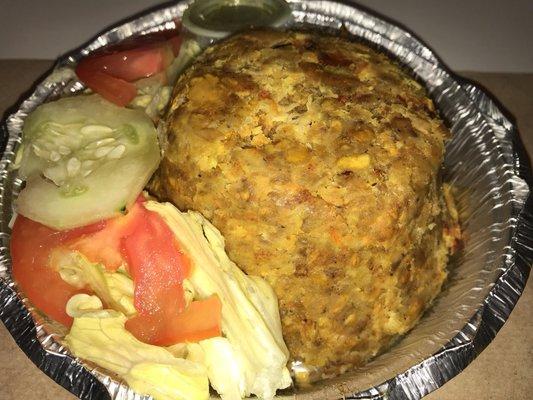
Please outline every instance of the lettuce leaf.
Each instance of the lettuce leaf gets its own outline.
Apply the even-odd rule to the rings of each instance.
[[[198,298],[206,298],[216,293],[222,302],[222,331],[227,341],[214,341],[205,346],[201,341],[199,344],[204,353],[210,380],[223,399],[227,400],[236,398],[236,392],[241,396],[253,394],[262,399],[272,399],[277,389],[288,387],[291,383],[290,375],[286,367],[289,355],[282,336],[277,300],[270,286],[259,277],[250,277],[240,270],[227,256],[224,249],[225,243],[219,231],[197,212],[182,213],[169,203],[160,203],[149,201],[145,206],[150,210],[160,214],[176,236],[182,248],[193,261],[193,271],[189,279]],[[227,371],[215,367],[215,360],[222,365],[227,364]],[[232,362],[226,363],[230,353]]]
[[[135,83],[137,87],[138,94],[132,101],[129,106],[135,108],[143,109],[147,115],[155,121],[159,120],[159,118],[164,112],[170,100],[174,83],[179,76],[192,62],[201,51],[199,43],[192,39],[187,39],[182,43],[179,54],[169,66],[165,72],[167,80],[166,84],[163,83],[160,77],[155,76],[139,80]]]
[[[134,283],[125,270],[120,269],[115,272],[108,272],[102,264],[92,263],[85,258],[81,253],[64,249],[58,249],[52,253],[51,265],[57,269],[62,279],[69,284],[78,288],[89,286],[106,305],[115,310],[119,311],[129,317],[136,314],[133,302],[134,290]]]
[[[246,394],[245,381],[241,378],[245,375],[242,369],[243,363],[239,362],[238,355],[233,347],[227,338],[217,337],[198,342],[198,343],[188,343],[188,354],[187,359],[203,364],[207,369],[211,385],[219,394],[224,400],[241,400]]]
[[[204,400],[209,398],[209,386],[207,372],[203,365],[189,360],[176,358],[165,348],[142,343],[123,327],[127,317],[118,311],[110,310],[95,310],[95,296],[81,295],[75,295],[69,302],[70,311],[74,317],[74,321],[70,331],[64,340],[70,351],[78,357],[91,361],[123,377],[130,387],[137,392],[150,395],[156,400]]]

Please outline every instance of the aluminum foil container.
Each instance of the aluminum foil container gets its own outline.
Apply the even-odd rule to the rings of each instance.
[[[464,236],[464,248],[451,260],[449,278],[441,294],[417,326],[388,351],[356,371],[316,383],[309,388],[285,390],[278,395],[283,398],[314,399],[417,399],[438,388],[466,367],[490,342],[507,319],[522,292],[529,274],[533,257],[533,207],[530,190],[533,181],[528,160],[514,124],[486,93],[452,73],[431,50],[411,33],[351,4],[332,1],[312,1],[290,0],[294,27],[309,26],[328,31],[341,30],[370,43],[396,58],[425,86],[454,136],[448,145],[445,160],[445,179],[457,188],[457,200]],[[0,163],[0,317],[21,348],[42,371],[80,398],[130,400],[144,398],[129,389],[119,378],[94,365],[75,358],[61,344],[62,330],[32,307],[12,279],[9,250],[10,222],[13,215],[13,203],[23,183],[12,168],[25,117],[38,105],[59,95],[77,92],[83,87],[67,67],[95,49],[136,34],[171,27],[173,19],[180,18],[188,4],[183,2],[165,6],[120,24],[58,60],[54,69],[0,126],[1,146],[4,150]]]

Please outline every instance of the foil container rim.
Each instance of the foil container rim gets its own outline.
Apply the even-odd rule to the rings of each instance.
[[[482,89],[452,72],[416,35],[369,10],[347,1],[315,1],[289,0],[294,16],[304,21],[309,15],[323,16],[318,23],[338,28],[343,25],[353,35],[372,41],[375,35],[388,35],[389,44],[408,57],[416,58],[416,63],[431,65],[431,79],[451,78],[479,113],[494,130],[495,139],[508,149],[506,164],[514,205],[512,218],[516,219],[509,245],[512,258],[501,270],[480,307],[460,331],[441,349],[403,372],[368,389],[355,393],[342,393],[346,399],[419,398],[441,386],[467,366],[490,342],[507,319],[523,290],[529,274],[533,257],[533,218],[529,211],[533,209],[533,200],[529,192],[533,182],[528,156],[518,134],[516,125]],[[40,369],[77,396],[88,399],[111,398],[121,399],[142,398],[97,368],[70,356],[68,351],[40,325],[39,318],[25,299],[21,297],[9,273],[9,230],[3,221],[0,236],[2,252],[0,258],[0,317],[21,348]],[[171,23],[171,17],[180,16],[191,1],[161,4],[138,14],[99,34],[93,39],[58,59],[53,68],[53,72],[40,81],[33,93],[18,104],[17,111],[7,116],[2,122],[0,129],[3,150],[0,162],[0,199],[3,215],[12,212],[12,199],[5,195],[10,178],[17,180],[9,172],[15,155],[14,151],[20,140],[21,121],[32,109],[60,88],[74,92],[80,90],[79,84],[68,88],[69,78],[61,74],[62,67],[74,64],[77,60],[91,51],[114,40],[120,40],[134,33],[150,31]],[[356,12],[357,21],[340,18],[329,19],[333,10],[341,15]],[[440,369],[434,367],[440,364],[454,366]],[[85,380],[83,385],[77,384],[75,377]],[[418,76],[417,66],[412,71]],[[136,23],[144,27],[138,30]]]

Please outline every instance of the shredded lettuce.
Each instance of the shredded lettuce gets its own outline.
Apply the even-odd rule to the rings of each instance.
[[[167,70],[167,78],[169,82],[172,86],[181,73],[193,62],[195,58],[202,50],[199,44],[196,40],[192,39],[187,39],[182,43],[179,54],[174,60]]]
[[[286,388],[291,384],[291,378],[286,366],[289,354],[283,341],[276,297],[269,285],[259,277],[250,277],[240,270],[227,256],[224,249],[224,240],[220,232],[198,213],[194,212],[182,213],[169,203],[149,202],[145,203],[147,208],[161,215],[179,241],[182,248],[190,257],[194,266],[192,274],[189,279],[198,297],[206,298],[216,293],[222,302],[222,332],[227,340],[213,340],[209,343],[199,342],[199,348],[193,346],[193,358],[202,359],[207,366],[209,379],[224,400],[230,400],[253,394],[262,399],[272,399],[277,389]],[[224,368],[216,367],[223,364]]]
[[[188,344],[188,359],[203,364],[207,369],[211,385],[219,394],[225,400],[239,400],[246,396],[245,380],[241,378],[245,375],[242,369],[244,363],[239,362],[237,353],[227,338],[218,337],[201,341],[198,343],[192,343]]]
[[[81,253],[68,250],[58,250],[53,253],[51,263],[67,283],[79,288],[90,286],[97,296],[76,295],[67,303],[67,313],[74,318],[74,324],[65,342],[74,353],[122,376],[134,390],[152,395],[156,399],[203,399],[206,378],[224,400],[238,400],[253,394],[262,399],[272,399],[277,390],[291,385],[291,378],[286,366],[289,355],[283,340],[276,296],[269,284],[261,278],[246,275],[226,256],[224,239],[216,228],[197,212],[182,213],[170,204],[147,201],[146,207],[162,216],[191,260],[194,267],[190,276],[184,283],[187,302],[217,294],[222,303],[222,330],[224,337],[217,337],[194,343],[177,344],[166,348],[148,345],[139,341],[124,328],[125,319],[136,313],[133,303],[134,283],[126,271],[108,272],[103,265],[89,262]],[[102,302],[109,307],[114,310],[102,310]]]
[[[52,254],[51,265],[57,269],[62,279],[69,284],[78,288],[89,286],[96,294],[100,298],[110,307],[115,310],[119,311],[129,317],[137,313],[133,303],[134,289],[134,285],[133,280],[129,277],[124,269],[120,269],[115,272],[108,272],[102,264],[92,263],[86,259],[83,255],[78,252],[62,249],[58,249]]]
[[[97,296],[85,294],[79,294],[70,298],[66,305],[66,312],[70,317],[74,318],[79,317],[89,312],[95,312],[100,310],[104,307],[101,301]]]
[[[171,98],[171,94],[174,83],[180,74],[191,64],[194,59],[201,51],[199,44],[194,39],[188,39],[183,42],[178,55],[166,70],[166,82],[164,85],[160,78],[152,77],[143,79],[136,82],[138,93],[129,106],[135,108],[143,109],[148,116],[154,120],[157,121],[164,111]]]
[[[123,377],[130,387],[139,393],[151,395],[156,400],[204,400],[209,398],[209,385],[206,368],[201,364],[185,359],[175,357],[165,348],[142,343],[123,327],[126,320],[126,315],[114,310],[104,310],[95,308],[95,296],[81,295],[75,295],[69,302],[70,312],[74,317],[74,321],[70,331],[64,340],[69,349],[77,356],[93,362]]]

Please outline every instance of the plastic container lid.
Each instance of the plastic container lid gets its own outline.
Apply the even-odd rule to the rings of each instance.
[[[183,26],[193,33],[201,36],[205,36],[213,38],[222,38],[227,36],[234,32],[247,28],[268,26],[273,27],[278,27],[288,22],[292,16],[291,9],[287,3],[283,0],[196,0],[185,10],[182,20]]]

